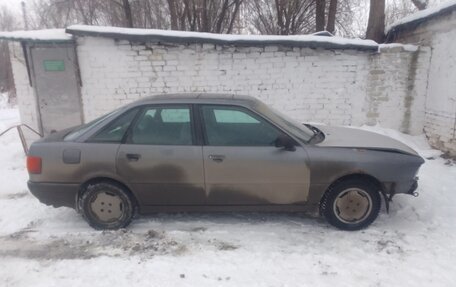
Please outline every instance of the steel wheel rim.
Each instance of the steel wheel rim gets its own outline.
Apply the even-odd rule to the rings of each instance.
[[[333,206],[333,210],[336,217],[341,221],[348,224],[356,224],[361,222],[367,218],[371,212],[372,208],[372,199],[370,195],[364,190],[357,188],[348,188],[339,194],[334,202]]]
[[[110,223],[119,220],[122,216],[124,212],[123,203],[120,197],[117,195],[107,191],[101,191],[94,196],[90,204],[91,211],[99,221],[106,223]]]

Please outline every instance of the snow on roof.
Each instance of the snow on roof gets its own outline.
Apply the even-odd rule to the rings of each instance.
[[[413,52],[414,52],[418,51],[419,47],[419,46],[414,45],[410,44],[392,43],[387,43],[389,44],[380,44],[379,47],[379,51],[381,52],[384,50],[394,48],[398,48],[404,51]]]
[[[387,27],[385,31],[388,33],[399,28],[404,27],[410,24],[418,24],[428,19],[441,14],[451,11],[456,10],[456,0],[450,0],[436,7],[423,10],[417,12],[413,14],[403,18],[397,21],[391,25]]]
[[[65,33],[65,29],[46,29],[44,30],[17,31],[9,32],[0,32],[0,39],[10,40],[17,41],[27,41],[48,42],[53,42],[72,41],[72,35]]]
[[[149,41],[166,42],[189,43],[208,43],[224,45],[254,46],[265,45],[280,45],[319,48],[317,47],[332,49],[350,49],[378,51],[378,44],[373,40],[351,39],[333,36],[329,37],[314,35],[290,35],[286,36],[270,35],[244,35],[222,34],[180,31],[149,29],[144,29],[124,28],[100,26],[74,25],[67,28],[65,32],[78,36],[91,36],[104,37],[134,41]]]

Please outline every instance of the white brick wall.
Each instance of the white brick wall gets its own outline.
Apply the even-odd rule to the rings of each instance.
[[[449,151],[456,155],[456,30],[452,30],[444,33],[435,34],[432,39],[432,56],[429,74],[428,91],[426,102],[425,124],[424,127],[429,140],[432,145],[446,151]]]
[[[21,122],[28,125],[37,131],[39,131],[39,117],[37,109],[36,97],[34,95],[34,90],[30,85],[24,56],[22,46],[17,42],[10,42],[10,52],[14,81],[16,89]],[[37,135],[25,128],[24,129],[24,134],[28,144],[37,139]]]
[[[255,96],[302,121],[320,122],[335,125],[346,125],[379,124],[414,134],[422,132],[424,117],[424,103],[425,87],[420,81],[427,76],[427,50],[415,52],[396,47],[384,47],[381,53],[364,52],[348,50],[330,50],[302,48],[292,48],[269,46],[264,48],[220,46],[209,44],[176,45],[138,44],[104,38],[84,37],[78,39],[78,53],[82,78],[82,93],[85,119],[89,120],[124,104],[145,96],[160,93],[189,92],[211,92],[245,94]]]
[[[373,56],[371,62],[371,68],[368,76],[367,101],[366,99],[367,121],[368,124],[379,124],[384,127],[390,127],[401,131],[405,133],[416,134],[423,132],[424,116],[424,110],[426,91],[426,86],[430,53],[429,48],[422,47],[415,51],[396,44],[382,45],[380,49],[380,55]]]

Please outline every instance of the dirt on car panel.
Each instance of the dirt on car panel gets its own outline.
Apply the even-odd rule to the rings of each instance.
[[[208,196],[208,203],[211,204],[223,203],[227,205],[235,205],[240,203],[249,204],[270,204],[270,202],[264,198],[258,196],[253,194],[249,194],[249,192],[245,190],[239,189],[235,189],[223,186],[217,186],[219,187],[214,187],[210,189]]]
[[[204,183],[196,184],[191,184],[183,168],[175,165],[166,164],[162,164],[138,173],[138,178],[148,178],[148,183],[131,183],[140,201],[143,205],[182,204],[201,204],[205,202],[205,198]]]
[[[180,204],[189,205],[193,204],[200,205],[205,202],[205,197],[206,197],[203,185],[199,186],[190,184],[176,184],[159,183],[155,184],[134,184],[135,189],[141,203],[146,206],[149,205],[178,205]]]
[[[160,165],[156,165],[149,169],[147,169],[136,171],[138,177],[142,178],[147,176],[150,182],[187,182],[187,177],[184,169],[176,165],[166,164],[162,164]]]
[[[231,187],[220,185],[211,186],[208,195],[208,204],[244,205],[252,204],[253,205],[289,204],[305,204],[307,195],[306,192],[297,188],[294,196],[288,198],[284,198],[282,193],[280,193],[280,187],[274,188],[270,186],[266,187],[265,185],[262,193],[258,193],[256,189],[251,187],[242,188],[242,187],[236,189]]]

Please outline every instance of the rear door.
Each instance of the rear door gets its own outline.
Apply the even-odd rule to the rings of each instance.
[[[204,174],[202,158],[202,146],[198,144],[195,138],[192,110],[191,105],[153,105],[143,108],[129,132],[125,143],[120,145],[117,156],[117,166],[118,172],[135,190],[142,205],[201,205],[205,203],[204,180]]]
[[[310,183],[310,174],[305,150],[298,145],[295,151],[287,151],[274,146],[275,139],[284,133],[259,115],[243,107],[219,105],[202,105],[200,110],[205,138],[203,152],[206,186],[208,197],[207,201],[209,205],[261,205],[284,204],[301,204],[306,202]]]

